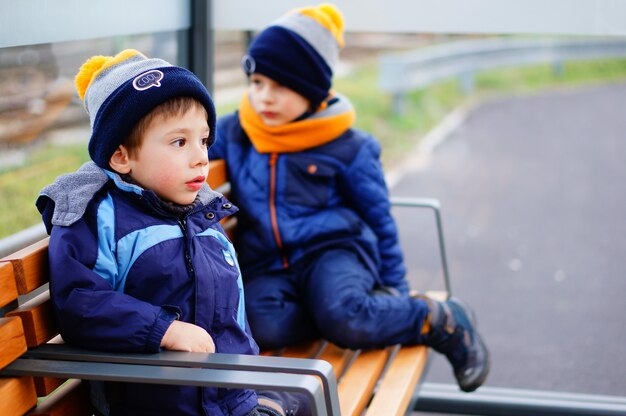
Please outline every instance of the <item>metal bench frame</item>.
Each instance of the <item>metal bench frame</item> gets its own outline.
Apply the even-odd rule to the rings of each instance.
[[[318,416],[340,415],[336,381],[331,364],[320,360],[226,354],[215,354],[167,351],[155,354],[132,354],[99,352],[80,349],[61,344],[46,344],[27,352],[0,372],[4,376],[38,376],[87,379],[91,380],[193,386],[280,390],[304,393],[310,400],[312,409]]]

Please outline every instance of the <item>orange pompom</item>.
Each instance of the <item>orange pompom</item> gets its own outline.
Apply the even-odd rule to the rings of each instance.
[[[342,15],[338,8],[334,4],[325,3],[318,6],[319,9],[328,16],[330,20],[331,20],[336,31],[343,32],[344,30],[344,20]]]
[[[339,10],[335,5],[328,3],[324,3],[314,7],[307,7],[294,10],[296,12],[314,19],[321,25],[330,31],[335,38],[340,47],[344,47],[344,37],[343,39],[344,23],[343,16]]]
[[[88,59],[80,68],[75,78],[75,86],[81,100],[84,100],[87,89],[96,76],[101,72],[107,68],[132,57],[132,56],[139,55],[144,56],[139,51],[132,49],[126,49],[113,56],[94,56]]]
[[[88,59],[80,68],[75,77],[75,86],[79,96],[83,101],[87,89],[97,72],[102,68],[105,63],[113,58],[109,56],[103,56],[94,56]]]

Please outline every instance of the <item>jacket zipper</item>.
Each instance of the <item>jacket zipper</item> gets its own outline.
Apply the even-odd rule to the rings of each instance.
[[[275,200],[276,198],[276,165],[278,154],[276,153],[271,153],[269,161],[270,171],[270,188],[269,205],[272,228],[274,237],[278,248],[281,254],[283,268],[288,268],[289,264],[286,256],[283,250],[283,246],[279,231],[278,224]]]
[[[188,240],[188,236],[186,227],[187,223],[186,219],[179,219],[178,222],[180,228],[181,228],[183,236],[183,241],[185,261],[187,270],[194,285],[194,303],[197,304],[198,302],[198,296],[197,281],[195,275],[195,271],[189,248]],[[194,321],[192,322],[197,322],[197,316],[193,317]],[[196,311],[194,315],[198,313]]]
[[[184,243],[184,252],[187,268],[191,275],[195,278],[194,274],[196,273],[194,269],[193,264],[190,253],[188,248],[187,239],[186,220],[181,218],[178,222],[180,227],[182,231]]]

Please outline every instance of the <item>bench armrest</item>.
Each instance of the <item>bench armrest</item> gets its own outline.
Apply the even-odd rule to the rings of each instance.
[[[437,228],[438,240],[440,257],[445,287],[448,296],[452,295],[451,288],[444,238],[442,222],[440,210],[440,203],[437,199],[429,198],[397,197],[390,197],[391,206],[417,208],[427,208],[432,209],[435,215],[435,219]]]
[[[137,354],[109,353],[85,350],[61,344],[46,344],[28,352],[1,371],[2,375],[66,377],[94,380],[216,387],[280,390],[304,393],[309,397],[313,411],[318,415],[340,415],[336,381],[331,364],[321,360],[227,354],[213,354],[167,351],[155,354]]]

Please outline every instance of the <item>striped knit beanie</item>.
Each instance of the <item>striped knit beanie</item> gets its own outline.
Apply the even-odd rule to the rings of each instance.
[[[172,98],[181,97],[191,97],[197,99],[205,108],[208,114],[208,122],[210,129],[210,141],[213,141],[215,126],[215,112],[212,100],[206,88],[194,74],[186,69],[172,65],[162,59],[149,59],[136,50],[127,49],[114,56],[95,56],[88,59],[81,67],[75,78],[76,89],[90,117],[91,135],[88,147],[91,158],[99,166],[105,169],[110,169],[109,162],[110,158],[117,148],[130,134],[135,125],[156,107]]]
[[[293,10],[259,33],[253,41],[242,61],[243,68],[247,75],[259,73],[297,92],[309,100],[315,109],[326,99],[329,94],[332,83],[333,70],[338,60],[339,51],[344,45],[343,33],[344,21],[340,12],[333,4],[321,4],[314,7],[307,7]]]

